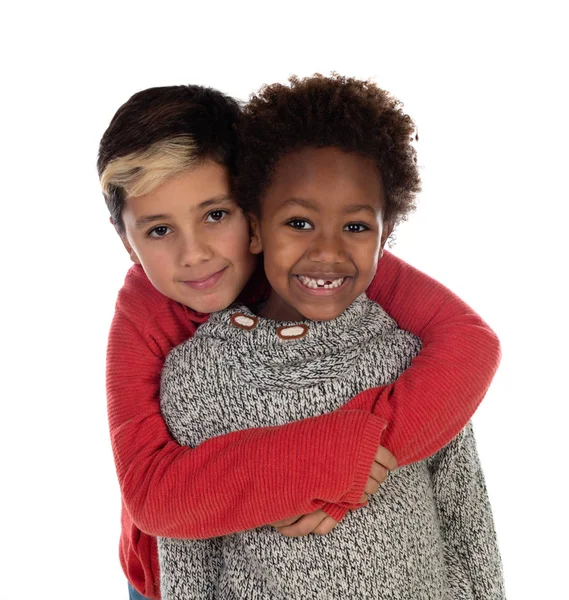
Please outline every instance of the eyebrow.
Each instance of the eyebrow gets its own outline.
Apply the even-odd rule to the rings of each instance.
[[[230,195],[226,194],[222,194],[203,201],[196,207],[199,209],[207,208],[209,206],[221,203],[233,203],[235,202],[234,198]]]
[[[371,206],[372,205],[366,204],[353,204],[355,205],[350,205],[345,208],[344,212],[347,214],[358,213],[356,212],[364,211],[369,213],[375,217],[378,211]]]
[[[234,203],[233,197],[226,194],[217,196],[205,200],[198,205],[197,204],[196,210],[202,210],[214,205]],[[135,227],[140,229],[153,222],[170,219],[172,215],[166,214],[156,214],[152,215],[148,215],[140,217],[135,221]]]
[[[306,199],[293,197],[286,200],[281,206],[279,210],[291,206],[300,206],[307,209],[317,211],[319,206],[313,201]],[[359,203],[360,204],[352,204],[345,207],[343,212],[346,214],[351,214],[364,211],[369,213],[375,217],[377,213],[377,211],[372,205]]]
[[[167,220],[170,216],[166,214],[157,214],[155,215],[150,215],[141,217],[135,220],[135,224],[136,228],[142,228],[146,225],[156,221],[163,220]]]

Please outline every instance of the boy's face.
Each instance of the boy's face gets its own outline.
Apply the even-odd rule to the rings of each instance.
[[[149,194],[127,199],[122,213],[126,230],[123,242],[133,262],[141,265],[152,284],[164,295],[199,312],[210,313],[228,307],[237,297],[253,272],[256,258],[249,251],[250,236],[248,220],[231,197],[229,175],[226,168],[212,161],[207,161],[165,182]]]
[[[385,203],[380,173],[372,160],[353,153],[347,153],[335,148],[306,149],[286,155],[278,164],[271,183],[261,202],[261,217],[252,219],[254,234],[251,247],[253,252],[263,251],[265,271],[273,291],[262,314],[267,317],[282,320],[330,320],[340,315],[369,285],[375,274],[381,250],[392,228],[382,222]]]

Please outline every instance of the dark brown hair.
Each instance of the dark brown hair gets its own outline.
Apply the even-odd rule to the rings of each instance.
[[[175,174],[182,169],[206,159],[211,159],[225,166],[233,173],[235,168],[236,140],[236,126],[241,116],[241,107],[237,101],[214,89],[193,85],[174,86],[150,88],[137,93],[118,109],[100,142],[97,165],[106,203],[118,233],[124,233],[124,224],[121,215],[130,184],[146,176],[146,193],[166,178]]]

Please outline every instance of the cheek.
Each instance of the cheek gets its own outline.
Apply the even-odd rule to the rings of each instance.
[[[220,254],[231,260],[254,260],[254,256],[250,251],[250,235],[248,222],[244,219],[236,223],[222,234],[218,240],[217,247]]]
[[[154,245],[147,240],[135,240],[132,244],[132,248],[133,248],[145,269],[158,268],[159,266],[164,264],[166,254],[163,248],[159,248],[159,244]]]
[[[379,240],[374,240],[367,244],[363,245],[358,249],[357,260],[359,272],[364,276],[373,277],[376,271],[379,257],[380,245]]]
[[[284,245],[280,247],[273,244],[264,250],[264,260],[265,270],[267,274],[272,274],[273,277],[277,278],[281,281],[288,279],[291,271],[297,263],[299,258],[297,253],[293,251],[290,247]]]
[[[140,243],[133,247],[139,258],[145,271],[153,273],[154,277],[159,279],[168,273],[172,268],[174,249],[172,245],[159,241],[155,243],[147,240],[144,243]]]
[[[266,264],[273,265],[275,269],[282,270],[287,270],[293,267],[305,254],[309,247],[309,236],[304,237],[295,235],[291,235],[288,231],[276,230],[278,231],[268,232],[263,238],[263,250]]]
[[[172,272],[173,272],[173,261],[171,257],[165,256],[161,253],[159,254],[154,254],[150,259],[143,263],[143,267],[147,271],[151,271],[153,279],[158,281],[169,280]]]

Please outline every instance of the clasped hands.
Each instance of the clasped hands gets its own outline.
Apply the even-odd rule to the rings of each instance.
[[[282,520],[271,524],[274,527],[282,534],[288,537],[300,537],[313,533],[319,535],[325,535],[331,532],[339,522],[329,516],[322,510],[315,511],[315,512]],[[379,446],[360,502],[363,503],[367,502],[369,496],[377,492],[380,486],[387,478],[389,471],[393,470],[397,468],[397,461],[390,451],[383,446]]]

